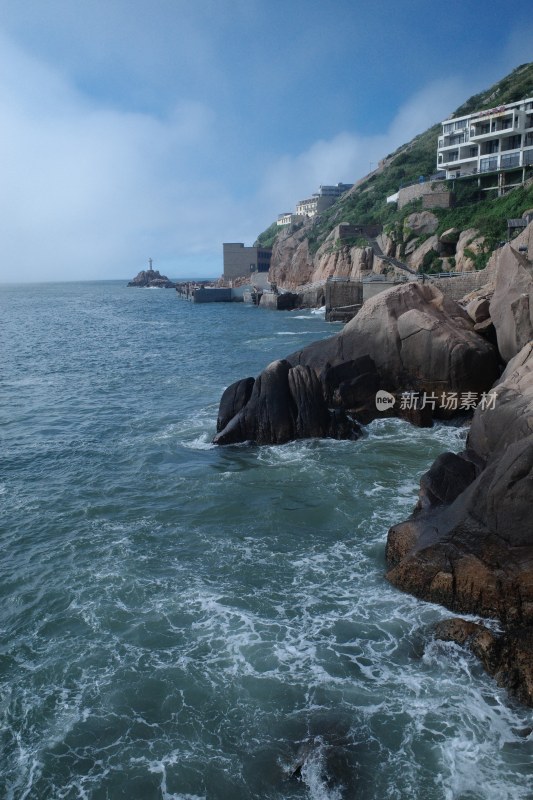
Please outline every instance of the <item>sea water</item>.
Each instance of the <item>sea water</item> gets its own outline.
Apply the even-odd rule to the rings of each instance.
[[[116,800],[283,800],[359,800],[525,800],[532,797],[533,716],[507,696],[464,648],[434,640],[431,626],[450,612],[399,592],[384,580],[386,530],[409,514],[416,500],[419,478],[441,451],[462,449],[466,429],[446,424],[422,431],[397,420],[375,421],[358,441],[304,440],[281,446],[211,446],[221,392],[235,379],[258,374],[267,363],[340,329],[313,312],[275,312],[237,304],[192,305],[169,290],[130,289],[122,282],[4,286],[0,288],[0,796],[9,800]]]

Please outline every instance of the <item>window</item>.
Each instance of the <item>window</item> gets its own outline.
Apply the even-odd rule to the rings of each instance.
[[[483,151],[484,154],[488,154],[497,153],[499,149],[499,140],[492,140],[485,143]]]
[[[501,167],[505,169],[516,167],[520,165],[520,155],[518,154],[502,155],[501,160]]]
[[[521,135],[515,135],[502,140],[502,150],[510,150],[519,149],[521,145]]]
[[[485,158],[481,159],[480,164],[480,172],[487,172],[497,170],[498,166],[498,161],[497,157],[495,158]]]

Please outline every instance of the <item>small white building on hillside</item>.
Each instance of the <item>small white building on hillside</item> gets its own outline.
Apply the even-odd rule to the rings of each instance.
[[[312,217],[320,213],[332,205],[346,192],[352,188],[353,184],[339,183],[335,185],[321,185],[318,192],[314,193],[311,197],[305,199],[298,202],[296,206],[296,213],[294,214],[287,212],[278,216],[277,225],[287,225],[303,219],[307,217]]]

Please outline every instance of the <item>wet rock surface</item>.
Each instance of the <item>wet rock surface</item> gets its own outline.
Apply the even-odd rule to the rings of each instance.
[[[463,644],[468,641],[491,674],[524,702],[533,705],[533,523],[530,510],[533,496],[533,290],[533,263],[508,244],[495,255],[495,280],[469,309],[469,313],[430,284],[408,283],[380,293],[366,303],[356,317],[337,335],[311,345],[268,366],[252,385],[248,379],[229,388],[222,402],[216,444],[251,440],[261,444],[279,443],[308,436],[357,437],[359,424],[394,413],[418,425],[430,425],[433,418],[448,418],[457,410],[437,403],[426,408],[402,407],[404,393],[436,397],[447,393],[483,395],[490,400],[476,407],[464,453],[442,453],[421,480],[419,499],[411,517],[389,530],[386,551],[389,579],[396,587],[459,612],[497,618],[505,628],[498,638],[488,631],[457,624],[453,639]],[[389,392],[393,404],[386,410],[376,408],[376,391]],[[533,224],[520,236],[533,247]],[[481,334],[491,328],[498,346]]]
[[[359,425],[342,412],[330,410],[326,404],[320,382],[315,372],[307,366],[291,366],[287,360],[278,360],[269,365],[254,382],[247,400],[246,396],[250,388],[250,379],[238,382],[227,389],[222,399],[219,415],[218,432],[213,441],[220,445],[248,441],[260,444],[280,444],[296,439],[313,437],[358,438],[360,431]]]
[[[246,402],[244,387],[237,381],[222,398],[215,444],[226,444],[249,440],[263,444],[280,443],[291,439],[319,436],[352,437],[357,426],[347,424],[345,413],[363,425],[385,413],[376,404],[376,393],[381,389],[393,395],[393,406],[384,411],[407,417],[415,424],[429,425],[433,417],[448,417],[450,413],[439,400],[445,392],[478,393],[488,390],[500,372],[497,350],[474,331],[472,320],[458,304],[448,299],[434,286],[409,283],[385,291],[368,301],[358,315],[337,335],[312,345],[268,366],[257,379]],[[402,411],[401,395],[405,391],[433,397],[432,405],[408,414]]]
[[[499,679],[521,698],[533,704],[533,652],[529,646],[533,624],[533,523],[531,517],[531,499],[533,495],[533,343],[529,343],[509,364],[494,389],[494,406],[476,409],[465,452],[459,455],[447,454],[441,455],[421,480],[420,500],[411,517],[390,530],[387,543],[388,579],[398,587],[427,600],[437,602],[457,611],[498,618],[509,629],[498,651],[501,664],[510,664],[516,655],[521,667],[515,674],[509,667],[497,667]]]
[[[434,628],[435,637],[444,641],[452,641],[462,646],[467,646],[479,658],[487,672],[494,677],[499,685],[505,687],[522,703],[533,707],[533,627],[512,627],[502,634],[494,633],[482,624],[458,618],[441,621]]]

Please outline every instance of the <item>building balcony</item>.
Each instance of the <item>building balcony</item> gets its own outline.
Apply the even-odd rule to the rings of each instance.
[[[497,171],[498,167],[498,155],[493,157],[481,158],[480,163],[479,172],[482,173]]]
[[[470,130],[470,140],[473,142],[482,142],[491,138],[498,138],[511,135],[523,131],[523,126],[519,119],[509,120],[509,124],[505,125],[493,122],[491,123],[486,122],[471,125]]]
[[[438,167],[442,168],[449,164],[459,161],[459,155],[457,151],[446,152],[438,152]]]
[[[501,156],[500,163],[500,169],[511,169],[520,166],[520,153],[514,153],[512,154],[506,154]]]
[[[470,141],[468,131],[461,134],[446,135],[439,140],[439,149],[444,148],[453,147]]]

